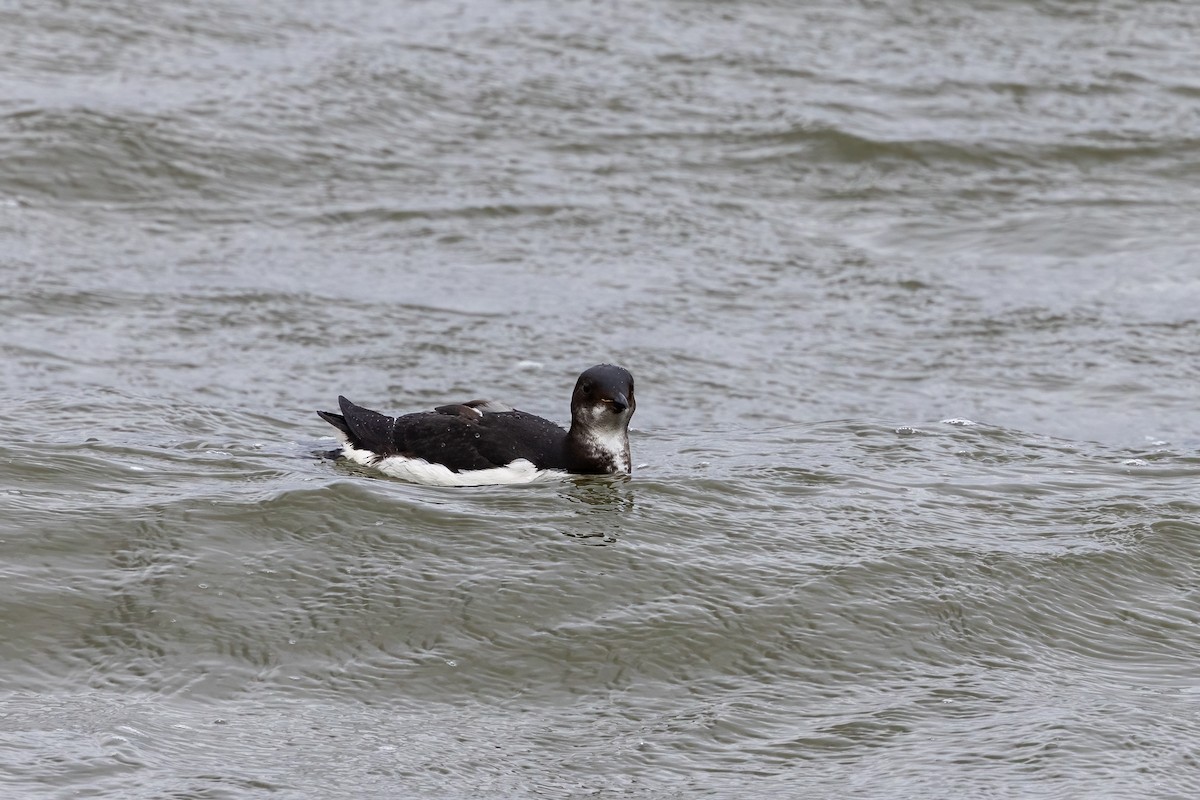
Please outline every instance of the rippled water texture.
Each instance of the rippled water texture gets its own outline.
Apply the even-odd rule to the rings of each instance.
[[[0,7],[0,797],[9,798],[525,798],[529,797],[1188,798],[1200,795],[1200,166],[1200,6],[1190,2],[423,2],[28,2]],[[626,364],[638,378],[633,479],[458,490],[410,486],[325,458],[332,430],[314,415],[341,394],[390,413],[486,395],[561,421],[578,371],[601,360]]]

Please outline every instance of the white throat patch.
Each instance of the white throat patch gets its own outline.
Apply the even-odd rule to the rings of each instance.
[[[618,422],[605,405],[598,405],[583,410],[584,419],[580,421],[586,439],[597,452],[610,456],[618,472],[629,472],[631,467],[628,453],[628,438],[627,434],[628,416],[623,414]]]
[[[589,431],[588,439],[598,451],[610,455],[618,472],[630,472],[630,463],[627,453],[627,439],[620,430]]]

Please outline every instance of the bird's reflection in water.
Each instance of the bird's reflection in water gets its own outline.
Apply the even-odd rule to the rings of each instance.
[[[634,489],[629,477],[623,476],[575,478],[565,485],[559,494],[575,505],[574,518],[569,526],[560,532],[566,537],[578,540],[582,544],[597,546],[611,545],[617,542],[624,528],[625,516],[634,509]]]

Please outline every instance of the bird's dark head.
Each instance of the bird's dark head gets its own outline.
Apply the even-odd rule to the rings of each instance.
[[[633,376],[625,369],[616,365],[603,364],[589,368],[580,375],[573,394],[571,405],[573,421],[598,429],[624,429],[636,408]]]

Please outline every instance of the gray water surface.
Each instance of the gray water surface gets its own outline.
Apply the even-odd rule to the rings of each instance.
[[[0,9],[0,797],[11,798],[526,798],[531,797],[1192,798],[1200,791],[1200,6],[1190,2],[645,2],[168,2],[10,3]],[[562,422],[578,371],[602,360],[627,365],[639,381],[632,479],[461,489],[409,486],[321,456],[335,444],[314,410],[335,407],[338,393],[392,414],[486,395]]]

